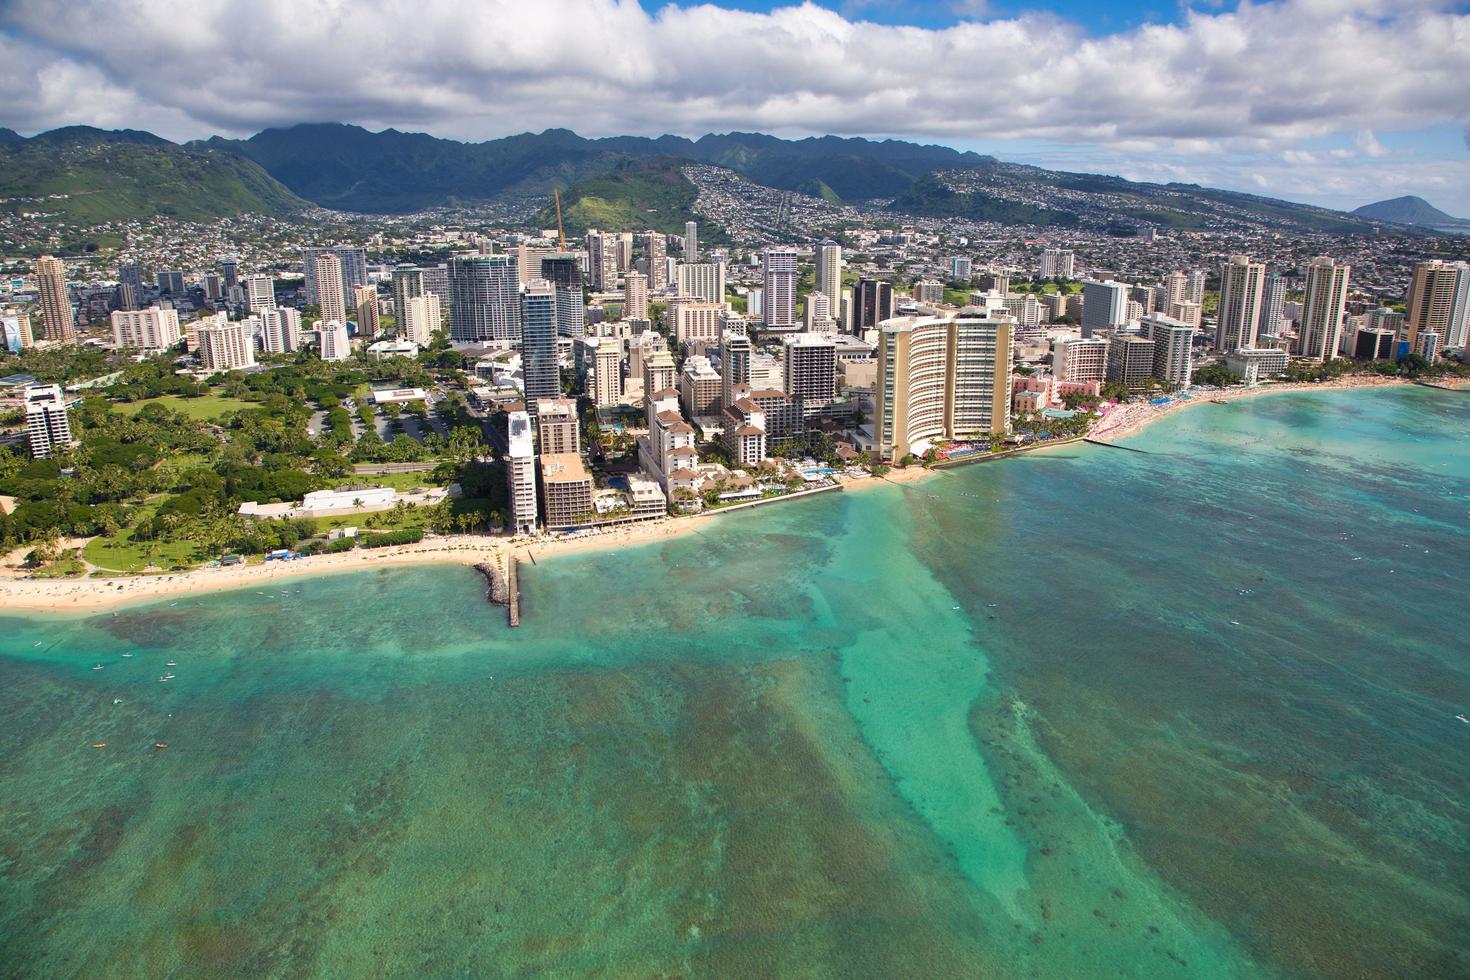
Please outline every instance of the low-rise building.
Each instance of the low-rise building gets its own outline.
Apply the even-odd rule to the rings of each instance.
[[[1286,351],[1274,348],[1262,348],[1242,347],[1226,355],[1224,363],[1231,372],[1249,384],[1254,384],[1263,379],[1279,375],[1287,369],[1289,362],[1289,356]]]

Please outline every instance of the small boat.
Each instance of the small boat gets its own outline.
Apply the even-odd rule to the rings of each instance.
[[[153,748],[160,750],[168,748],[168,744],[161,742],[156,742]]]
[[[126,652],[121,656],[124,658],[131,658],[135,655],[131,652]]]
[[[108,744],[104,742],[99,743],[93,743],[92,746],[95,749],[105,748]]]
[[[97,663],[92,669],[95,671],[103,669],[103,665]]]
[[[112,704],[115,706],[122,704],[123,700],[120,698],[114,698]]]
[[[167,674],[160,676],[158,680],[161,683],[167,682],[174,679],[175,675],[171,673],[167,673]]]
[[[169,660],[166,665],[168,667],[177,667],[177,662],[173,660]]]
[[[33,645],[33,647],[38,647],[42,646],[42,641],[36,641]]]
[[[1454,716],[1463,723],[1470,724],[1470,717],[1467,717],[1463,712]]]

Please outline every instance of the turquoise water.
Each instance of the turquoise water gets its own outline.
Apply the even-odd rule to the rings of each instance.
[[[0,620],[0,976],[478,975],[1131,976],[1463,976],[1470,972],[1470,728],[1453,717],[1470,709],[1470,396],[1417,389],[1290,395],[1195,408],[1155,425],[1123,450],[1069,447],[887,486],[722,516],[682,539],[611,553],[565,556],[525,569],[525,627],[509,631],[474,573],[456,566],[379,570],[71,619]]]

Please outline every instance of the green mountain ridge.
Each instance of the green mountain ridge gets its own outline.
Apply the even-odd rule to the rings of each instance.
[[[683,161],[671,158],[624,161],[609,174],[586,178],[575,183],[561,199],[563,225],[567,235],[581,235],[591,228],[624,230],[650,229],[672,234],[682,234],[685,222],[692,214],[698,188],[682,173]],[[556,227],[555,205],[547,205],[532,219],[539,227]]]
[[[276,216],[298,213],[312,206],[290,191],[254,162],[232,153],[179,146],[149,133],[128,130],[112,132],[83,127],[67,127],[25,139],[0,136],[0,194],[8,210],[59,212],[74,220],[90,222],[135,219],[163,215],[185,220],[205,221],[250,212]]]
[[[1422,198],[1415,196],[1406,196],[1377,202],[1356,209],[1351,213],[1367,219],[1431,227],[1445,227],[1462,226],[1470,228],[1470,220],[1452,216],[1434,207]]]

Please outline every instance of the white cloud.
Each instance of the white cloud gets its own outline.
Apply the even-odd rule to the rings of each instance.
[[[265,126],[329,119],[418,130],[469,140],[561,125],[589,135],[757,130],[789,135],[828,133],[975,142],[1029,139],[1183,157],[1252,152],[1277,161],[1305,140],[1346,133],[1368,157],[1384,151],[1374,132],[1470,123],[1470,17],[1445,0],[1277,0],[1219,13],[1188,12],[1182,21],[1094,37],[1048,14],[958,23],[936,31],[853,20],[809,3],[762,13],[669,5],[650,15],[634,0],[137,0],[12,0],[0,5],[0,91],[14,127],[31,130],[67,123],[146,126],[172,138],[249,133]],[[983,13],[986,4],[957,0],[968,12]]]

